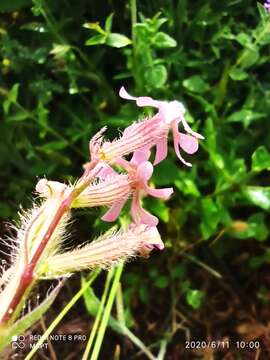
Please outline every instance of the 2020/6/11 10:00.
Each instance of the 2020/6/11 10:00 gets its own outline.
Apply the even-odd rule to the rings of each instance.
[[[205,349],[209,348],[214,349],[228,349],[233,345],[238,349],[259,349],[260,347],[260,342],[258,341],[238,341],[232,342],[228,340],[221,340],[219,341],[185,341],[185,348],[188,349]]]

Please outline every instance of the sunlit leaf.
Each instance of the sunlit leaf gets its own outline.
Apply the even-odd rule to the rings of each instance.
[[[114,14],[115,13],[111,13],[107,18],[105,22],[105,31],[109,33],[110,33],[112,29],[112,25]]]
[[[206,92],[209,88],[208,84],[204,81],[202,77],[198,75],[195,75],[183,81],[183,86],[190,91],[198,93],[202,93]]]
[[[153,41],[154,46],[158,48],[169,48],[177,46],[177,42],[171,37],[170,36],[163,32],[158,32],[154,37],[152,41]]]
[[[252,171],[258,172],[263,170],[265,169],[270,170],[270,154],[266,148],[264,147],[266,146],[261,146],[256,149],[256,150],[252,155]]]
[[[242,193],[245,197],[248,200],[253,204],[266,210],[270,210],[270,187],[250,186],[246,186],[242,188]]]
[[[204,297],[204,293],[202,291],[193,289],[189,289],[186,294],[186,300],[189,305],[195,310],[201,307],[202,301]]]
[[[234,80],[236,81],[240,81],[244,80],[248,78],[248,73],[244,71],[245,70],[238,68],[234,67],[229,71],[229,76]]]
[[[106,40],[107,35],[100,34],[98,35],[92,36],[92,37],[88,39],[85,43],[85,45],[89,46],[96,45],[104,44]]]
[[[131,44],[131,40],[127,37],[124,35],[116,33],[111,33],[108,35],[107,36],[105,41],[106,45],[117,48],[121,48],[127,46]]]

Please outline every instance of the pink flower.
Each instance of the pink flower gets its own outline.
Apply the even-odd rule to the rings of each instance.
[[[124,87],[121,87],[119,94],[122,98],[129,100],[134,100],[139,107],[149,106],[157,108],[159,112],[151,119],[158,119],[163,124],[164,128],[167,132],[167,136],[161,138],[156,141],[156,154],[154,164],[156,165],[166,158],[168,149],[167,146],[167,139],[169,127],[172,129],[174,146],[175,151],[179,159],[187,166],[193,166],[184,160],[181,155],[179,148],[181,148],[189,154],[195,153],[198,149],[198,139],[204,139],[204,137],[192,130],[186,121],[184,116],[185,110],[183,104],[177,101],[170,101],[172,102],[154,100],[150,97],[134,97],[128,94]],[[178,131],[178,123],[182,123],[183,127],[187,134]]]
[[[133,220],[136,224],[145,224],[151,226],[156,226],[158,223],[158,219],[154,216],[142,208],[140,201],[141,193],[143,192],[154,197],[166,199],[172,194],[173,190],[172,188],[157,189],[149,187],[148,182],[152,175],[153,171],[153,165],[148,160],[150,154],[149,150],[144,149],[135,151],[130,162],[121,158],[117,159],[117,164],[121,165],[127,172],[132,184],[132,198],[131,213]],[[101,219],[105,221],[114,221],[118,217],[121,210],[128,198],[119,201],[112,205],[111,207]]]
[[[162,124],[158,118],[152,118],[131,125],[125,129],[121,137],[111,142],[105,140],[104,142],[103,133],[107,128],[103,128],[91,139],[89,146],[92,161],[102,161],[113,164],[117,158],[127,155],[139,149],[146,147],[150,148],[163,139],[167,138],[168,128]]]
[[[133,190],[131,186],[132,182],[126,174],[119,174],[108,168],[107,171],[106,177],[100,177],[95,183],[88,186],[75,198],[71,205],[72,208],[96,207],[101,206],[110,206],[115,205],[119,202],[126,201]],[[49,181],[45,179],[40,179],[36,187],[36,191],[44,198],[62,198],[70,193],[74,186],[67,185],[54,181]]]
[[[264,6],[267,11],[270,12],[270,0],[266,0],[264,3]]]

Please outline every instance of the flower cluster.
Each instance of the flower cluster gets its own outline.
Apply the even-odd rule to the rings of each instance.
[[[36,186],[36,191],[42,200],[29,211],[21,214],[21,225],[17,232],[17,239],[11,239],[13,250],[10,267],[2,270],[0,278],[0,304],[0,328],[15,321],[19,314],[22,301],[37,281],[43,278],[55,278],[69,275],[78,270],[97,267],[106,268],[124,259],[128,259],[137,255],[146,256],[155,248],[161,250],[164,246],[157,229],[158,219],[142,207],[142,197],[146,195],[167,200],[173,192],[172,188],[157,189],[151,186],[151,179],[155,166],[166,158],[168,150],[168,134],[172,131],[174,148],[177,156],[185,165],[192,166],[182,157],[180,150],[192,155],[197,151],[199,142],[203,137],[192,130],[185,119],[185,108],[179,101],[160,101],[147,97],[133,97],[122,87],[119,95],[125,99],[135,101],[138,106],[150,106],[158,109],[155,115],[128,126],[119,138],[113,141],[104,140],[105,128],[101,129],[89,142],[90,162],[84,165],[84,174],[73,184],[68,184],[40,179]],[[90,243],[71,250],[63,250],[62,242],[68,235],[67,226],[70,218],[72,208],[79,208],[105,206],[107,210],[101,219],[110,222],[115,221],[129,198],[131,202],[131,222],[127,229],[105,235]],[[156,150],[153,164],[151,161],[151,150]],[[183,130],[179,131],[179,124]]]
[[[149,184],[155,166],[166,158],[168,150],[168,137],[170,129],[172,130],[174,148],[177,156],[186,166],[193,166],[181,156],[180,149],[189,154],[195,153],[198,149],[199,140],[204,137],[191,129],[184,117],[186,111],[182,103],[175,101],[168,102],[155,100],[150,97],[133,97],[122,87],[119,94],[124,99],[136,101],[137,106],[151,106],[157,108],[157,112],[154,116],[135,123],[126,128],[120,138],[110,142],[104,140],[104,132],[106,128],[101,129],[91,140],[89,145],[91,161],[96,163],[99,168],[95,182],[86,187],[73,201],[72,208],[104,206],[109,207],[108,211],[103,215],[102,220],[111,222],[116,220],[126,202],[131,198],[131,214],[133,223],[137,225],[144,224],[150,226],[155,226],[159,223],[157,218],[142,208],[141,203],[142,196],[147,195],[167,200],[173,192],[173,188],[158,189],[152,188]],[[72,191],[71,186],[41,179],[36,190],[44,197],[50,196],[60,190],[65,191]],[[156,149],[154,164],[149,161],[152,148]],[[122,169],[122,173],[118,173],[114,168],[115,164]],[[130,162],[124,157],[129,154],[133,154]],[[178,130],[180,124],[185,133]]]
[[[112,222],[116,220],[127,200],[131,197],[131,214],[133,223],[137,225],[144,224],[150,226],[155,226],[159,223],[157,218],[142,208],[141,201],[143,195],[149,195],[157,198],[168,199],[173,192],[173,188],[155,189],[148,185],[153,172],[154,166],[166,158],[168,150],[168,140],[169,130],[172,130],[174,148],[177,156],[186,166],[193,166],[180,155],[180,149],[189,154],[195,153],[198,149],[199,140],[204,137],[191,129],[184,117],[186,111],[182,103],[175,101],[168,102],[155,100],[150,97],[134,97],[128,94],[123,86],[120,90],[120,96],[125,99],[136,101],[137,106],[151,106],[157,108],[156,115],[133,124],[126,128],[120,138],[113,141],[105,141],[103,135],[106,128],[101,129],[91,140],[89,145],[91,161],[96,163],[99,169],[95,182],[86,187],[73,201],[72,208],[104,206],[110,207],[101,220]],[[44,197],[50,196],[61,189],[67,192],[70,186],[42,179],[37,186],[37,191]],[[155,159],[153,165],[149,160],[152,148],[156,149]],[[114,170],[114,165],[120,166],[123,172],[119,173]],[[133,154],[130,161],[126,160],[125,155]],[[180,124],[185,133],[178,130]]]
[[[177,101],[168,102],[155,100],[150,97],[134,97],[128,94],[123,86],[120,90],[120,96],[125,99],[130,100],[134,100],[138,106],[151,106],[158,109],[157,113],[152,117],[136,123],[126,128],[120,138],[112,142],[103,141],[103,128],[90,142],[90,149],[91,159],[97,159],[107,164],[99,176],[107,183],[111,182],[113,177],[120,186],[115,190],[114,194],[119,193],[121,185],[120,176],[114,170],[112,166],[117,165],[121,167],[127,175],[127,182],[129,182],[129,191],[122,196],[116,196],[112,204],[107,203],[110,207],[102,218],[105,221],[115,221],[129,196],[132,197],[131,213],[134,224],[145,224],[151,226],[156,226],[159,220],[141,207],[141,197],[145,194],[159,198],[168,199],[173,192],[173,188],[159,189],[151,188],[148,184],[153,172],[153,166],[161,162],[166,158],[168,150],[168,140],[169,130],[172,130],[174,148],[177,156],[186,166],[193,166],[185,160],[180,153],[180,149],[189,154],[195,153],[198,149],[199,139],[203,139],[203,136],[191,129],[184,117],[185,111],[183,104]],[[153,165],[149,160],[152,148],[156,149],[155,159]],[[97,187],[104,186],[103,198],[107,196],[106,187],[103,182]],[[133,152],[131,160],[127,161],[124,156]],[[91,203],[91,192],[88,191],[89,203]],[[180,123],[185,133],[178,130]],[[110,192],[110,201],[113,197],[113,193]],[[103,200],[99,203],[104,203]]]

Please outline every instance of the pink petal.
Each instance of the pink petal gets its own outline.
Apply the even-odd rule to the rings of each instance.
[[[173,134],[173,140],[175,152],[177,156],[181,161],[182,162],[187,166],[192,167],[192,164],[188,162],[185,161],[182,157],[179,150],[179,139],[177,135]]]
[[[149,179],[151,178],[153,171],[153,165],[148,161],[144,161],[146,162],[142,162],[137,168],[137,176],[142,182],[146,184]]]
[[[182,103],[181,103],[177,101],[173,101],[169,102],[165,101],[160,101],[159,112],[160,114],[163,118],[165,122],[165,123],[169,124],[173,121],[182,117],[186,110],[185,109]]]
[[[128,93],[123,86],[122,86],[119,92],[119,96],[122,98],[129,100],[134,100],[139,107],[149,106],[153,106],[154,107],[159,108],[160,104],[160,102],[155,100],[150,97],[136,97],[132,96],[129,94]]]
[[[161,102],[153,99],[150,97],[138,97],[136,103],[139,107],[149,106],[157,108],[161,107],[160,106]]]
[[[119,175],[118,174],[110,165],[109,165],[105,163],[103,163],[102,169],[98,172],[98,176],[99,178],[104,179],[109,176]]]
[[[139,165],[139,164],[148,160],[150,156],[150,152],[149,148],[145,148],[137,150],[136,150],[133,154],[132,158],[130,162],[135,165]]]
[[[137,100],[137,98],[132,96],[129,94],[128,93],[125,89],[123,85],[120,89],[119,94],[120,97],[124,99],[131,100]]]
[[[197,138],[202,139],[204,139],[204,137],[200,134],[193,131],[185,119],[183,115],[181,117],[181,121],[186,132],[192,135]]]
[[[111,222],[115,221],[118,217],[126,201],[126,198],[121,201],[117,202],[111,206],[109,210],[103,215],[101,219],[104,221]]]
[[[115,166],[116,165],[119,165],[128,172],[129,170],[130,172],[131,165],[130,167],[130,162],[123,158],[119,157],[114,161]]]
[[[181,133],[179,133],[179,144],[182,149],[189,154],[193,154],[194,153],[198,150],[198,145],[199,147],[198,141],[194,136],[188,135]]]
[[[185,161],[182,157],[179,150],[180,134],[178,130],[178,126],[179,120],[175,120],[171,125],[172,126],[173,140],[175,152],[178,158],[187,166],[192,167],[192,164],[188,162]]]
[[[137,224],[143,223],[144,224],[151,226],[156,226],[158,223],[158,219],[153,215],[148,212],[142,208],[140,203],[139,196],[139,192],[137,192],[136,194],[135,192],[132,202],[131,213],[133,221]]]
[[[149,226],[153,227],[157,226],[159,221],[157,217],[151,214],[147,211],[145,209],[141,208],[141,223],[145,224]]]
[[[149,187],[146,188],[148,189],[145,189],[148,194],[154,197],[160,198],[167,199],[170,197],[173,192],[173,188],[169,188],[157,189]]]
[[[167,138],[163,138],[159,140],[156,145],[156,153],[154,163],[154,165],[156,165],[162,161],[167,157],[168,149],[167,142]]]

